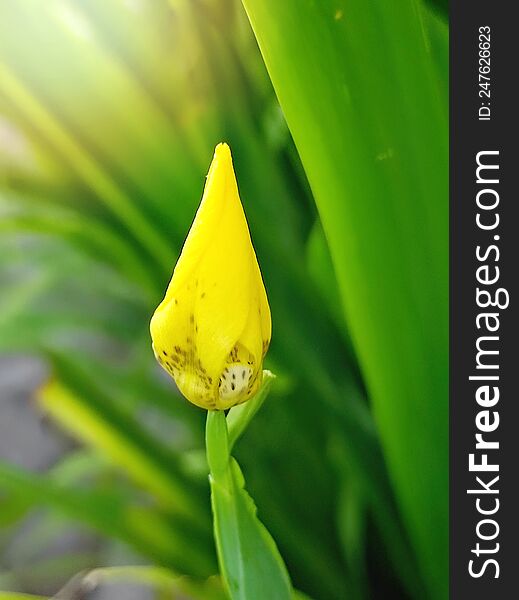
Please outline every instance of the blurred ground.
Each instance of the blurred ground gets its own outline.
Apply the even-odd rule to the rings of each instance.
[[[45,367],[40,361],[22,356],[0,356],[0,458],[23,467],[33,470],[42,470],[55,463],[58,458],[67,450],[68,444],[63,438],[51,434],[47,425],[35,409],[31,398],[34,391],[45,378]]]
[[[30,470],[43,471],[56,463],[72,446],[72,442],[56,430],[37,410],[32,399],[34,390],[44,381],[46,374],[45,366],[38,360],[25,356],[0,356],[0,459],[7,461]],[[103,552],[106,557],[106,548],[101,548],[99,540],[95,535],[71,526],[63,530],[46,532],[50,541],[38,545],[38,538],[45,534],[46,516],[38,512],[29,515],[23,522],[0,539],[0,588],[7,586],[29,592],[55,594],[71,575],[57,571],[48,578],[53,559],[68,555],[88,556],[92,559]],[[152,597],[147,589],[133,585],[112,585],[100,588],[87,596],[89,600],[148,600]],[[68,600],[82,600],[85,596],[77,596],[74,589],[67,588],[59,597]],[[41,564],[48,565],[46,572],[42,572]]]

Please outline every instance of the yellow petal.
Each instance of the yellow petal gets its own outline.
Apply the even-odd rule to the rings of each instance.
[[[218,144],[210,167],[202,200],[176,266],[164,299],[155,312],[150,327],[154,351],[160,363],[174,378],[181,392],[193,403],[208,409],[223,409],[245,401],[255,392],[261,381],[262,363],[271,336],[271,321],[269,305],[239,195],[229,147],[225,144]]]

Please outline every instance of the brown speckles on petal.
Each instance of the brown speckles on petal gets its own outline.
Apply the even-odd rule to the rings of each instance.
[[[226,364],[220,376],[218,385],[219,409],[227,408],[245,401],[254,393],[259,370],[254,355],[249,352],[241,343],[237,343],[231,350],[227,358]]]
[[[209,408],[216,408],[216,397],[217,393],[213,386],[213,378],[207,374],[207,370],[197,354],[195,345],[190,337],[187,337],[187,350],[178,345],[174,346],[170,356],[164,349],[157,357],[158,361],[165,370],[176,380],[181,374],[185,377],[187,375],[196,381],[195,386],[200,390],[199,394],[203,394],[204,400]]]

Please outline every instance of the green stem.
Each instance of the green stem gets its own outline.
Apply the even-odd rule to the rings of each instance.
[[[206,445],[207,459],[211,476],[216,481],[221,482],[229,468],[229,456],[230,452],[229,445],[229,439],[226,419],[224,411],[215,410],[217,411],[208,411],[206,426]]]
[[[220,571],[230,596],[233,600],[242,597],[238,585],[230,583],[233,579],[229,569],[225,546],[224,536],[229,536],[228,540],[239,557],[241,553],[241,548],[238,525],[234,508],[234,500],[235,492],[232,472],[230,466],[230,460],[229,439],[226,419],[224,411],[208,411],[206,425],[206,446],[207,460],[210,472],[211,494],[214,524],[214,534]],[[217,522],[225,523],[226,534],[222,534]],[[225,500],[217,505],[215,498],[215,493]],[[244,573],[240,573],[241,579]]]
[[[272,537],[257,516],[255,503],[245,490],[245,482],[239,466],[231,456],[231,445],[244,430],[263,401],[273,376],[265,371],[263,386],[252,400],[248,401],[249,406],[236,407],[231,410],[227,419],[223,411],[208,411],[206,427],[206,444],[207,460],[210,472],[211,497],[214,534],[221,573],[231,600],[250,600],[263,597],[273,600],[291,600],[292,590],[289,576],[281,556]],[[268,580],[264,581],[267,573]]]

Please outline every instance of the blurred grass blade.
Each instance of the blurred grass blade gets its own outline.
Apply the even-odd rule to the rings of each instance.
[[[206,580],[199,580],[179,575],[165,568],[149,566],[118,566],[93,569],[84,576],[80,583],[84,585],[86,589],[91,590],[103,586],[103,590],[108,593],[109,589],[104,588],[105,584],[122,583],[128,583],[137,584],[151,588],[158,598],[188,597],[194,600],[227,600],[220,581],[217,577],[212,577]]]
[[[320,221],[316,221],[310,233],[307,244],[307,262],[309,274],[314,280],[322,298],[323,304],[336,324],[337,327],[343,334],[344,339],[351,354],[352,361],[355,360],[350,339],[341,305],[340,292],[337,284],[337,280],[329,249],[328,243],[325,237]]]
[[[103,533],[120,539],[144,554],[164,565],[180,565],[188,572],[199,575],[213,571],[212,557],[199,549],[193,538],[183,532],[174,528],[158,513],[147,507],[130,502],[113,493],[72,489],[52,480],[52,478],[31,473],[4,463],[0,462],[0,488],[32,504],[45,505],[58,511],[65,516],[86,524]]]
[[[151,273],[145,266],[145,259],[137,253],[132,245],[104,222],[73,210],[39,199],[29,201],[25,198],[17,198],[12,202],[0,201],[0,233],[8,232],[19,233],[32,232],[39,235],[47,235],[69,240],[72,245],[86,249],[89,253],[105,262],[112,264],[130,280],[140,284],[147,292],[146,298],[150,297],[154,299],[159,289]]]
[[[152,226],[132,201],[104,169],[59,122],[6,66],[0,63],[0,89],[19,109],[32,124],[45,135],[50,142],[69,162],[75,171],[106,205],[126,226],[164,269],[169,271],[172,261],[171,247]]]
[[[70,431],[85,442],[98,450],[115,465],[125,470],[134,480],[154,494],[163,506],[186,519],[198,529],[203,530],[207,526],[206,507],[200,496],[201,491],[183,474],[175,456],[154,440],[131,419],[106,398],[101,391],[90,386],[88,391],[83,387],[86,382],[80,371],[64,361],[54,357],[54,364],[57,368],[60,380],[52,380],[39,390],[38,399],[42,407]]]
[[[332,461],[336,464],[337,476],[339,491],[337,505],[337,524],[338,532],[352,584],[351,598],[369,598],[368,587],[369,578],[367,574],[367,546],[368,510],[369,504],[358,481],[349,468],[348,455],[340,434],[334,433],[331,437],[329,445],[329,454]]]
[[[314,194],[334,262],[346,316],[372,402],[392,480],[431,598],[446,598],[448,582],[448,487],[447,268],[448,264],[447,123],[444,91],[423,21],[423,5],[410,0],[366,4],[360,0],[345,1],[243,0]]]
[[[244,489],[244,480],[239,466],[230,455],[226,420],[223,411],[208,411],[206,435],[207,455],[210,471],[211,497],[213,512],[215,537],[221,571],[232,600],[246,600],[254,598],[268,598],[274,600],[290,600],[292,592],[288,573],[274,541],[265,527],[257,518],[254,502]]]

